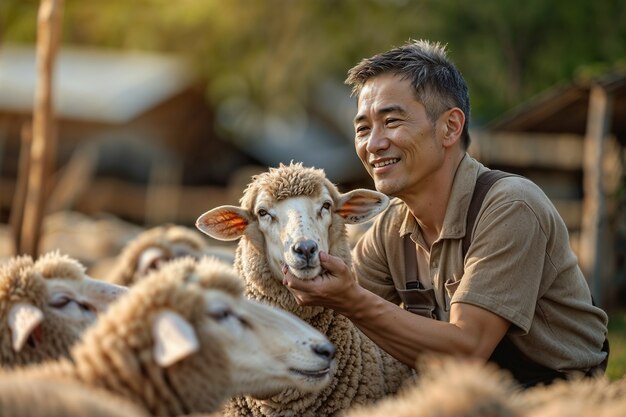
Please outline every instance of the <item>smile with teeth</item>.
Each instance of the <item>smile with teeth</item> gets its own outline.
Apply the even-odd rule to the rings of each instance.
[[[387,160],[380,162],[376,162],[372,164],[374,168],[379,168],[399,162],[399,159],[389,159],[391,160]]]

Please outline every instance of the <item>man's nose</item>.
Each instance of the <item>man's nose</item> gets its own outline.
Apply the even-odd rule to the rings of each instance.
[[[367,152],[374,154],[381,150],[388,148],[390,143],[389,139],[386,135],[385,129],[381,127],[373,127],[370,133],[369,137],[367,141],[366,148]]]

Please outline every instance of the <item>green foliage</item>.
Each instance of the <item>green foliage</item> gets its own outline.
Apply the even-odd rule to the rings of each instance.
[[[194,63],[198,73],[206,82],[208,97],[217,102],[232,96],[244,96],[262,108],[290,107],[287,103],[306,100],[310,88],[321,79],[330,77],[342,82],[348,69],[362,58],[401,44],[410,38],[429,38],[447,43],[452,57],[468,81],[473,104],[473,120],[478,123],[490,119],[551,85],[575,77],[582,65],[588,68],[609,65],[626,57],[626,4],[621,0],[583,0],[573,3],[568,0],[528,0],[524,2],[509,0],[484,0],[477,2],[458,0],[185,0],[109,0],[97,2],[74,0],[64,0],[63,42],[67,44],[175,52],[187,55]],[[33,0],[1,0],[0,5],[1,41],[34,41],[38,2]]]
[[[609,361],[606,373],[610,380],[616,380],[626,376],[626,311],[617,311],[609,315],[609,332],[610,352]]]

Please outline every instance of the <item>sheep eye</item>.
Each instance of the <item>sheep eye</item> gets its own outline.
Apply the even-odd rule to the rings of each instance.
[[[324,210],[330,211],[331,207],[332,207],[331,202],[327,202],[329,201],[325,202],[324,202],[322,206],[321,211],[325,211]]]
[[[227,307],[223,307],[221,308],[216,308],[209,311],[209,316],[214,319],[218,321],[220,321],[224,320],[228,318],[232,315],[232,311],[228,308]]]
[[[71,302],[75,300],[73,300],[67,297],[60,297],[49,302],[49,305],[54,308],[62,308],[66,306]]]
[[[261,218],[266,216],[270,216],[269,212],[267,210],[263,209],[259,209],[257,212],[257,215]]]

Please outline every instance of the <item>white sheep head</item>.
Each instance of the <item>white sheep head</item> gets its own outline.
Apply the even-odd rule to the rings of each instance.
[[[123,248],[114,267],[107,275],[106,280],[122,285],[131,286],[145,277],[147,273],[158,269],[173,259],[189,256],[199,259],[208,249],[208,245],[201,234],[195,229],[173,224],[165,224],[148,229],[140,233]]]
[[[2,366],[32,363],[67,355],[71,346],[81,335],[84,330],[96,320],[97,314],[105,310],[111,302],[127,291],[124,287],[95,280],[85,275],[85,268],[77,261],[57,252],[51,252],[41,256],[35,263],[30,256],[14,257],[0,269],[0,316],[6,320],[7,331],[2,339]],[[9,338],[11,349],[8,348]]]
[[[340,193],[336,186],[327,179],[323,170],[305,167],[300,163],[290,163],[254,176],[240,201],[241,206],[224,205],[206,212],[197,219],[196,228],[218,240],[236,240],[245,235],[253,244],[264,248],[272,275],[278,279],[282,279],[281,269],[285,264],[295,276],[301,279],[311,279],[320,274],[319,252],[323,251],[349,260],[349,246],[347,242],[345,225],[362,223],[371,219],[385,209],[389,203],[388,197],[381,193],[367,189],[356,189],[346,193]]]
[[[308,392],[316,392],[328,385],[335,366],[334,355],[335,349],[325,336],[292,314],[244,297],[242,281],[230,266],[212,257],[204,257],[197,261],[188,257],[171,261],[136,284],[123,299],[113,305],[84,336],[82,342],[72,349],[72,357],[82,371],[82,364],[101,364],[96,367],[84,366],[85,376],[98,385],[105,382],[106,388],[142,403],[154,415],[176,415],[184,412],[213,412],[223,400],[238,395],[271,396],[289,387]],[[162,389],[160,380],[177,389],[171,395]],[[111,375],[117,376],[123,383],[117,383]]]

